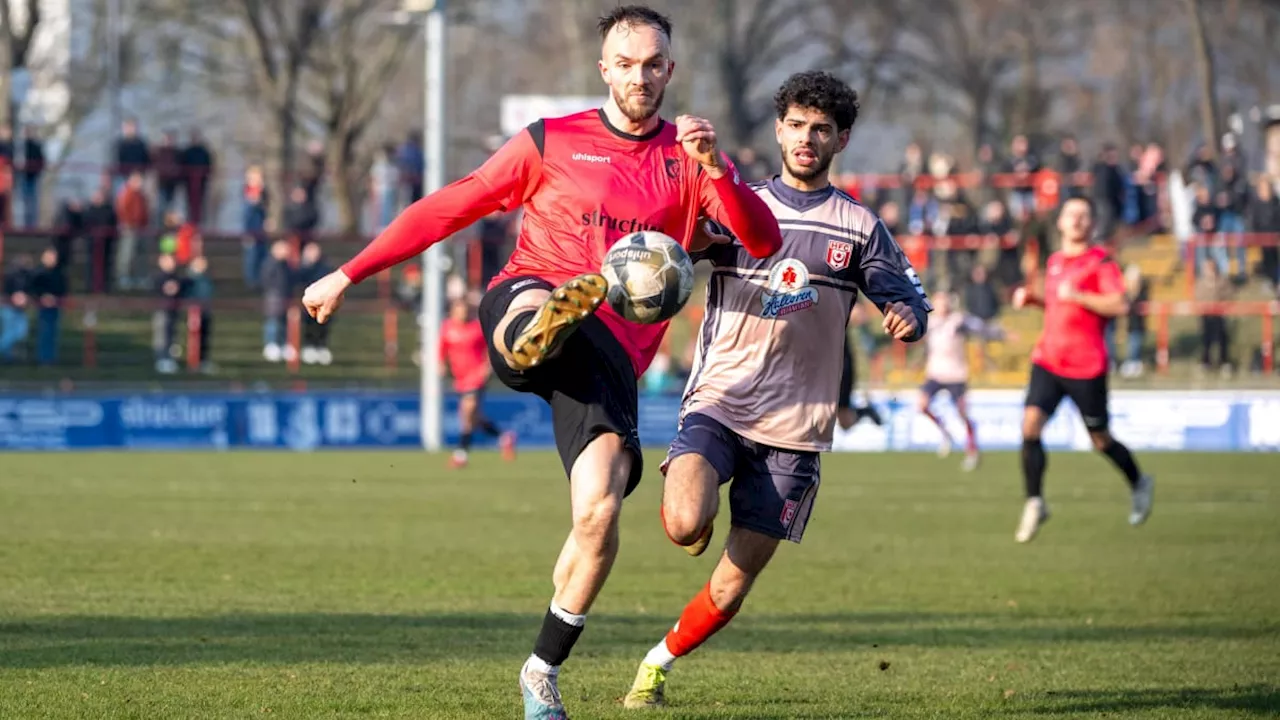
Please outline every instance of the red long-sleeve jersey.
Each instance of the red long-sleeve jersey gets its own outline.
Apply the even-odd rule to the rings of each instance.
[[[629,135],[612,126],[601,109],[537,122],[517,134],[475,172],[410,206],[375,240],[342,268],[353,284],[422,252],[428,247],[494,211],[524,206],[523,221],[513,254],[494,284],[515,276],[534,276],[556,285],[584,272],[598,273],[607,248],[626,235],[639,230],[658,230],[687,246],[694,233],[698,216],[705,214],[727,226],[752,256],[768,257],[782,245],[777,220],[758,196],[742,183],[732,164],[719,180],[712,180],[676,141],[676,126],[665,122],[643,136]],[[606,305],[597,312],[631,357],[637,375],[643,374],[657,350],[668,324],[640,325],[624,320]]]

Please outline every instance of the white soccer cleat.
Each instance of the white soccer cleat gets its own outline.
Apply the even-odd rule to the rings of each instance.
[[[1153,502],[1154,480],[1152,476],[1143,474],[1140,478],[1138,484],[1132,489],[1131,512],[1128,519],[1131,526],[1138,526],[1145,522],[1151,512]]]
[[[953,444],[949,435],[944,434],[937,450],[937,454],[939,458],[945,458],[949,456],[952,450]]]
[[[971,472],[975,470],[979,467],[981,459],[980,453],[975,451],[976,452],[967,452],[962,463],[962,470],[965,472]]]
[[[1027,543],[1035,537],[1041,525],[1049,519],[1050,515],[1046,504],[1041,497],[1033,497],[1026,500],[1021,518],[1015,537],[1016,541],[1020,543]]]

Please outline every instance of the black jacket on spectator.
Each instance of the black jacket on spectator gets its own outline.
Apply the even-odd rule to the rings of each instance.
[[[964,294],[965,307],[968,313],[984,321],[988,321],[996,317],[999,313],[1000,305],[995,291],[988,278],[987,282],[979,283],[971,282],[966,288]]]
[[[45,165],[44,147],[41,141],[35,138],[27,138],[23,140],[24,146],[24,156],[22,168],[23,174],[30,178],[37,178],[43,172]]]
[[[1280,233],[1280,198],[1273,197],[1268,201],[1262,201],[1254,194],[1250,199],[1246,221],[1246,227],[1249,232],[1260,233]]]
[[[306,286],[317,281],[330,273],[333,269],[323,258],[313,264],[301,266],[296,274],[296,281],[301,286]]]
[[[118,217],[114,206],[109,200],[101,204],[91,204],[84,209],[82,216],[82,222],[86,233],[98,237],[111,237],[116,234],[118,226]]]
[[[72,242],[83,234],[84,226],[84,212],[82,207],[73,207],[72,202],[68,201],[63,203],[58,212],[55,222],[56,235],[54,241],[55,247],[58,253],[58,266],[65,266],[71,262]]]
[[[30,294],[38,298],[48,295],[63,299],[68,293],[68,286],[65,274],[61,268],[49,268],[41,267],[36,273],[32,281]]]
[[[291,202],[285,207],[284,220],[285,226],[289,231],[307,233],[313,231],[320,223],[318,207],[312,202],[296,203]]]
[[[34,274],[30,269],[19,267],[11,270],[5,274],[0,284],[0,299],[9,304],[13,295],[18,293],[31,294]]]
[[[1123,178],[1119,166],[1103,162],[1099,162],[1094,165],[1092,170],[1094,178],[1093,197],[1096,202],[1104,205],[1116,215],[1122,213],[1125,201],[1125,190]]]
[[[208,171],[213,166],[213,157],[207,147],[200,143],[187,146],[181,151],[179,161],[182,167],[190,174],[201,170]]]
[[[117,140],[116,149],[117,172],[122,175],[137,171],[144,171],[150,168],[151,162],[150,152],[145,142],[139,137],[121,138]]]
[[[173,188],[182,183],[185,178],[181,157],[181,151],[173,145],[164,145],[154,148],[153,157],[157,180],[163,187]]]
[[[172,273],[160,271],[155,275],[154,288],[158,296],[166,300],[162,309],[167,312],[176,312],[183,294],[183,280],[176,272]]]

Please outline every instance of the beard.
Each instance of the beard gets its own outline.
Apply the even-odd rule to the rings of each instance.
[[[665,88],[655,96],[641,97],[630,97],[621,95],[615,88],[612,92],[613,98],[616,104],[626,118],[633,123],[641,123],[653,117],[661,107],[665,94]]]
[[[792,154],[785,149],[781,152],[783,165],[791,176],[804,181],[814,180],[827,172],[834,158],[834,153],[825,154],[816,148],[811,149],[816,158],[816,162],[807,168],[793,164]]]

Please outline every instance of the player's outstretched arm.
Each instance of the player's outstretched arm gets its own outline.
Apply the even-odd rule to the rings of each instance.
[[[882,223],[878,222],[862,247],[859,263],[861,272],[860,290],[884,313],[884,331],[897,339],[906,342],[913,342],[923,337],[927,330],[928,313],[932,310],[918,277],[901,250]]]
[[[348,287],[420,254],[429,247],[495,211],[509,209],[523,203],[536,186],[541,176],[541,153],[529,129],[514,137],[478,169],[462,179],[410,205],[375,239],[340,269],[308,287],[304,294],[303,304],[311,316],[323,324],[341,304],[342,296]]]
[[[714,128],[707,120],[690,116],[679,116],[677,120],[677,140],[681,142],[687,154],[699,163],[703,171],[699,177],[700,201],[707,214],[727,227],[738,239],[750,255],[759,258],[772,256],[781,246],[782,239],[776,218],[764,202],[749,187],[742,183],[738,171],[718,149]]]

